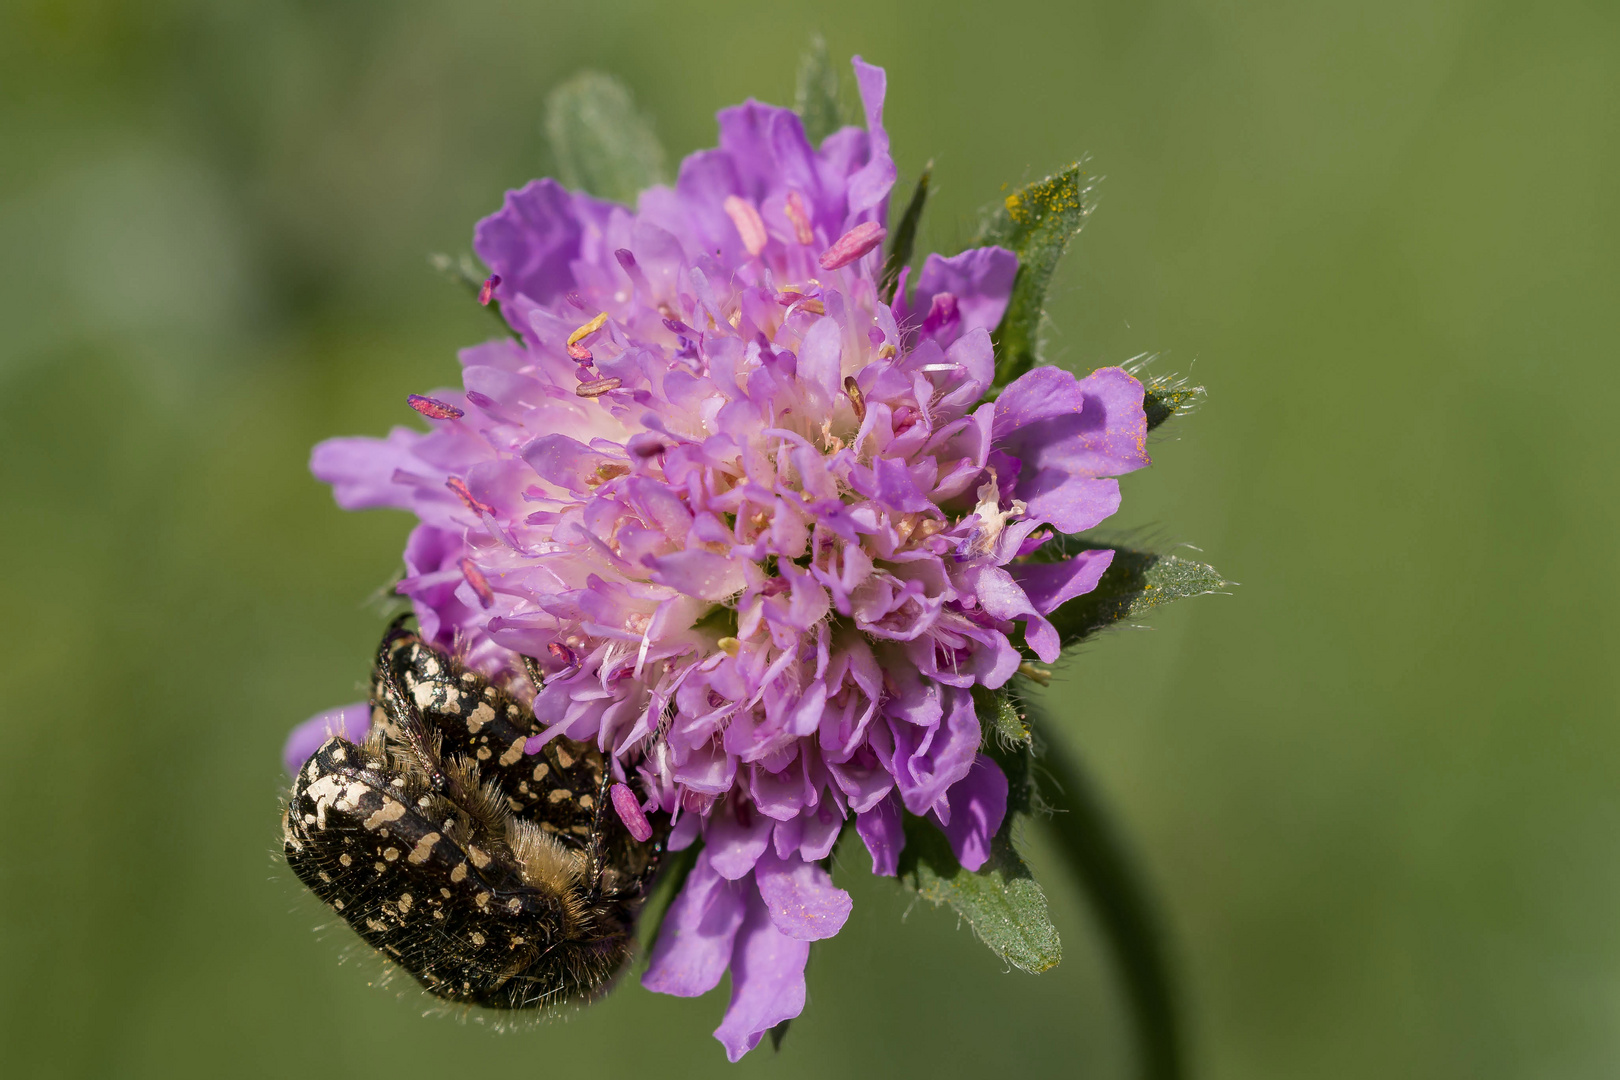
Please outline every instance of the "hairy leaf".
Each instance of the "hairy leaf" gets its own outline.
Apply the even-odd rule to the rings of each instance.
[[[977,936],[1005,961],[1033,974],[1050,969],[1061,960],[1061,941],[1049,917],[1044,893],[1014,846],[1013,834],[1040,802],[1033,781],[1033,746],[1026,731],[1022,744],[1008,746],[992,740],[986,748],[1008,778],[1008,808],[1001,829],[993,840],[990,859],[976,872],[961,868],[944,835],[928,821],[907,815],[905,825],[907,842],[899,867],[902,881],[935,905],[948,904],[972,926]],[[1016,720],[1024,707],[1016,693],[997,693]]]
[[[1205,387],[1192,385],[1187,378],[1171,374],[1148,373],[1138,370],[1132,372],[1141,380],[1145,392],[1143,406],[1149,431],[1153,430],[1173,416],[1190,413],[1206,393]]]
[[[813,145],[819,145],[823,139],[841,126],[842,120],[839,95],[839,73],[832,63],[826,41],[820,34],[815,34],[801,57],[798,72],[795,99],[795,111],[799,114],[807,137]]]
[[[1049,918],[1044,894],[1006,835],[1013,816],[1009,811],[1008,822],[992,843],[991,857],[979,871],[971,872],[960,867],[944,835],[930,823],[908,815],[905,822],[907,845],[901,857],[900,876],[906,884],[935,905],[948,904],[971,925],[977,936],[1004,961],[1033,974],[1055,967],[1061,958],[1061,942]]]
[[[1211,566],[1170,555],[1131,549],[1081,536],[1057,536],[1032,555],[1030,560],[1050,563],[1088,549],[1113,548],[1116,554],[1095,590],[1067,602],[1049,616],[1065,646],[1077,643],[1116,623],[1137,617],[1174,600],[1217,592],[1232,584]]]
[[[1024,187],[1006,197],[1002,206],[988,216],[972,246],[998,245],[1016,253],[1019,264],[1007,310],[995,334],[996,362],[995,387],[1001,388],[1032,368],[1041,359],[1039,338],[1047,291],[1057,263],[1089,213],[1090,183],[1078,162],[1061,172]]]
[[[582,72],[553,90],[547,99],[545,129],[557,162],[560,180],[568,187],[583,189],[592,195],[633,206],[640,191],[666,180],[666,155],[648,119],[636,109],[630,92],[620,81],[599,72]]]
[[[918,179],[915,189],[896,231],[880,279],[878,290],[880,300],[892,304],[901,271],[910,261],[914,247],[917,229],[927,198],[933,164],[931,160],[924,168]]]

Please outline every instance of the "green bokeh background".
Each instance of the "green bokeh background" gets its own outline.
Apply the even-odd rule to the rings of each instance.
[[[724,994],[682,1002],[628,987],[569,1021],[509,1034],[423,1013],[424,999],[370,986],[379,968],[356,954],[276,860],[280,743],[289,724],[355,695],[380,626],[368,599],[397,566],[404,516],[341,514],[305,470],[309,446],[330,434],[377,433],[406,418],[402,397],[454,378],[454,350],[487,334],[486,316],[425,266],[426,252],[466,250],[473,222],[549,164],[537,122],[547,90],[586,65],[627,79],[676,155],[713,143],[713,111],[750,95],[785,103],[809,32],[889,68],[889,125],[903,177],[938,162],[924,241],[943,248],[969,235],[978,205],[1085,152],[1106,180],[1050,303],[1052,356],[1078,371],[1152,350],[1211,388],[1203,411],[1163,429],[1152,469],[1128,478],[1120,524],[1198,547],[1242,587],[1175,607],[1064,662],[1049,701],[1133,840],[1175,938],[1199,1077],[1607,1077],[1620,1073],[1620,741],[1617,719],[1616,173],[1620,107],[1620,8],[1594,2],[1163,3],[1159,2],[709,4],[5,2],[0,12],[0,734],[0,1068],[9,1076],[1088,1076],[1129,1076],[1132,1045],[1113,970],[1075,887],[1037,836],[1033,851],[1067,947],[1062,967],[1039,978],[1004,969],[951,914],[911,902],[847,853],[836,874],[857,898],[850,925],[812,958],[809,1006],[783,1045],[729,1070],[711,1037]]]

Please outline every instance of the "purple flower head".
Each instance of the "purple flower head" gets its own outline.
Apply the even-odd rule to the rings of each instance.
[[[804,1005],[807,943],[836,934],[851,906],[822,866],[844,825],[853,819],[879,873],[896,873],[903,812],[932,818],[969,869],[983,864],[1006,810],[1008,784],[982,747],[971,689],[1001,687],[1021,665],[1021,646],[1050,663],[1060,650],[1049,612],[1095,585],[1112,552],[1037,565],[1014,564],[1050,533],[1092,528],[1118,508],[1117,476],[1147,464],[1142,385],[1118,367],[1080,378],[1051,367],[1034,369],[986,403],[995,367],[991,336],[1007,305],[1018,261],[1000,247],[926,259],[910,301],[881,302],[877,285],[894,166],[882,122],[885,74],[854,60],[867,122],[811,145],[795,112],[751,101],[719,113],[720,145],[685,159],[675,185],[644,190],[635,211],[539,180],[513,192],[476,230],[476,250],[493,272],[486,287],[518,336],[463,351],[462,387],[412,399],[430,427],[319,445],[311,465],[345,509],[390,506],[416,514],[399,591],[413,601],[423,636],[487,673],[520,682],[527,656],[544,675],[532,705],[548,734],[595,742],[623,771],[612,805],[633,831],[655,810],[677,818],[672,847],[702,835],[704,847],[655,947],[643,985],[673,995],[701,995],[731,971],[732,1001],[717,1034],[734,1061]]]

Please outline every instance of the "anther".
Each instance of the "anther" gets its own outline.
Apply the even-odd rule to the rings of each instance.
[[[755,207],[750,202],[734,195],[726,197],[723,203],[724,210],[731,219],[750,255],[757,256],[766,246],[768,239],[764,223]]]
[[[587,364],[593,360],[593,355],[588,348],[583,345],[575,343],[571,343],[566,346],[566,350],[569,356],[582,364]]]
[[[430,397],[414,394],[409,394],[406,399],[409,406],[419,413],[430,418],[443,420],[450,419],[458,419],[464,416],[463,411],[449,404]]]
[[[738,638],[731,636],[720,637],[716,643],[717,647],[728,655],[734,658],[739,654],[741,642]]]
[[[801,245],[808,245],[814,242],[814,234],[809,215],[802,199],[797,191],[790,191],[786,198],[786,212],[795,229],[796,238]]]
[[[844,380],[844,388],[850,400],[858,422],[863,421],[866,413],[864,397],[854,376],[846,376]]]
[[[819,256],[819,264],[825,270],[835,270],[846,266],[864,256],[878,246],[887,235],[886,230],[875,222],[868,221],[857,225],[844,234]]]
[[[569,667],[577,667],[579,662],[578,658],[574,651],[566,645],[560,642],[553,641],[548,644],[548,652],[553,658]]]
[[[617,389],[622,385],[622,381],[616,377],[609,377],[583,383],[577,387],[575,391],[576,395],[585,398],[594,398]]]
[[[501,284],[502,278],[497,274],[492,274],[483,284],[479,291],[478,300],[481,305],[488,306],[494,296],[494,290]]]
[[[653,831],[634,794],[627,785],[618,782],[610,788],[610,798],[618,817],[632,837],[639,842],[645,842],[651,838]]]
[[[493,593],[486,579],[479,569],[475,566],[470,558],[464,557],[459,560],[459,566],[465,579],[477,595],[481,605],[486,609],[492,606],[494,599]]]
[[[1052,680],[1052,671],[1040,668],[1029,662],[1023,662],[1018,669],[1018,673],[1034,681],[1043,686],[1049,686]]]
[[[575,329],[567,339],[567,344],[572,346],[603,327],[608,319],[608,315],[605,311],[600,313],[586,323]]]
[[[445,486],[459,497],[469,509],[480,515],[488,514],[494,515],[494,508],[488,504],[481,501],[472,494],[465,481],[458,477],[450,477],[445,481]]]

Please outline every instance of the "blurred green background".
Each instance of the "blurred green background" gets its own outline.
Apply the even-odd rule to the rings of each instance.
[[[422,1014],[424,998],[370,987],[377,973],[278,863],[279,746],[289,724],[356,696],[380,623],[367,598],[391,577],[408,524],[401,514],[342,515],[305,470],[313,442],[409,420],[402,397],[454,379],[454,349],[488,334],[487,316],[426,266],[427,252],[467,250],[474,221],[549,163],[538,124],[546,91],[583,66],[624,77],[676,155],[713,143],[713,111],[748,96],[790,102],[796,58],[812,31],[889,68],[888,123],[904,179],[937,160],[925,241],[944,248],[970,235],[978,205],[1089,152],[1101,204],[1061,272],[1051,310],[1053,355],[1078,371],[1152,350],[1211,389],[1204,409],[1163,429],[1152,470],[1129,477],[1120,524],[1200,547],[1241,589],[1168,608],[1147,631],[1119,631],[1065,663],[1049,700],[1134,841],[1176,940],[1198,1077],[1608,1077],[1620,1073],[1620,748],[1617,693],[1616,353],[1620,8],[1595,2],[1158,3],[1134,2],[711,4],[39,2],[0,3],[0,686],[0,817],[0,1065],[8,1076],[679,1076],[1129,1076],[1132,1044],[1114,973],[1075,886],[1039,841],[1033,851],[1067,945],[1063,966],[1039,978],[1004,969],[950,913],[912,903],[846,853],[838,877],[857,897],[850,926],[812,958],[809,1006],[778,1055],[762,1048],[729,1072],[710,1035],[725,997],[678,1002],[629,987],[568,1021],[510,1034]]]

